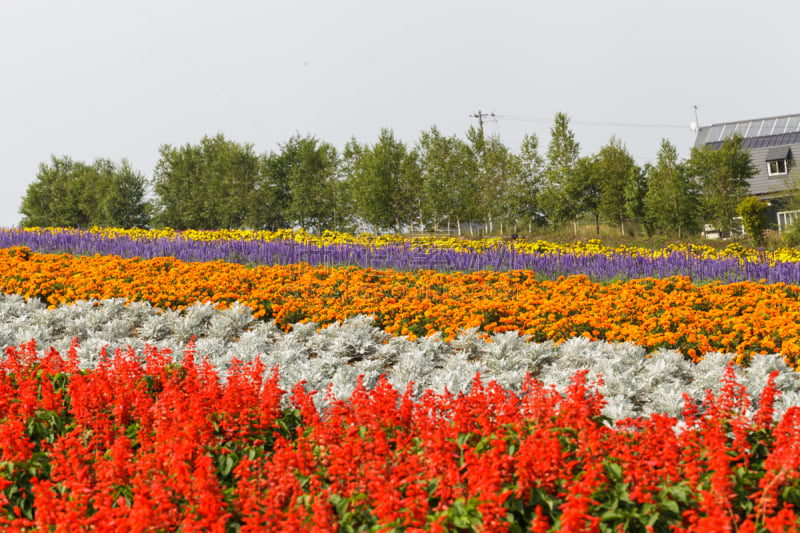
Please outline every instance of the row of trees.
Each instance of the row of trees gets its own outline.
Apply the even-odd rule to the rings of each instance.
[[[310,136],[295,135],[276,152],[257,154],[252,145],[235,143],[219,135],[179,147],[163,145],[153,178],[148,181],[125,161],[118,165],[100,158],[91,165],[54,157],[49,164],[42,164],[21,205],[22,226],[167,226],[177,229],[304,227],[310,229],[352,229],[359,224],[378,231],[425,227],[473,232],[476,222],[490,232],[515,230],[519,226],[570,224],[576,232],[578,221],[587,216],[617,224],[624,235],[632,220],[641,223],[648,231],[683,234],[697,231],[702,221],[712,222],[722,231],[728,230],[754,170],[740,137],[731,137],[720,149],[693,149],[689,160],[679,161],[676,148],[664,139],[655,165],[638,166],[622,142],[615,136],[594,155],[582,156],[566,115],[560,112],[555,118],[546,154],[540,154],[538,137],[527,134],[515,154],[499,138],[470,127],[464,139],[443,135],[435,126],[423,132],[414,146],[408,146],[384,128],[375,144],[361,144],[353,137],[340,153],[332,145]]]

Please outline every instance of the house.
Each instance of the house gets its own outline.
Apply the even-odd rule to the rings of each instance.
[[[753,164],[757,171],[750,183],[750,194],[759,198],[768,203],[768,223],[781,229],[795,217],[800,217],[800,213],[788,213],[787,188],[800,186],[800,166],[796,163],[800,156],[800,114],[781,116],[715,124],[698,129],[694,147],[710,146],[715,149],[720,147],[726,138],[737,132],[743,137],[743,147],[749,150]]]

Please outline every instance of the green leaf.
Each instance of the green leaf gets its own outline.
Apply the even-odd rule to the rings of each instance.
[[[671,512],[676,515],[680,515],[680,510],[679,506],[677,502],[671,499],[666,498],[661,501],[661,507]]]

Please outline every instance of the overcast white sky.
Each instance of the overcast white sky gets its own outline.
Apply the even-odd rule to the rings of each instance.
[[[372,144],[384,126],[405,142],[414,145],[422,131],[435,124],[443,133],[464,136],[478,110],[499,116],[484,127],[516,151],[524,133],[537,133],[544,153],[555,112],[568,113],[583,155],[594,153],[616,133],[640,164],[654,159],[662,137],[670,139],[685,158],[695,138],[689,128],[697,104],[700,125],[800,112],[800,0],[543,1],[305,1],[190,1],[144,0],[82,1],[0,2],[0,227],[18,225],[21,198],[50,154],[90,162],[99,156],[117,161],[125,158],[150,178],[162,144],[197,144],[204,135],[222,134],[234,141],[253,144],[257,152],[275,151],[295,133],[311,134],[340,148],[352,137]]]

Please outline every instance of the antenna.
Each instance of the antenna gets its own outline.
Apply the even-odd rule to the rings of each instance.
[[[697,134],[699,127],[699,122],[698,115],[697,111],[700,106],[696,105],[691,106],[693,107],[695,117],[695,121],[691,123],[690,128],[695,134]]]

